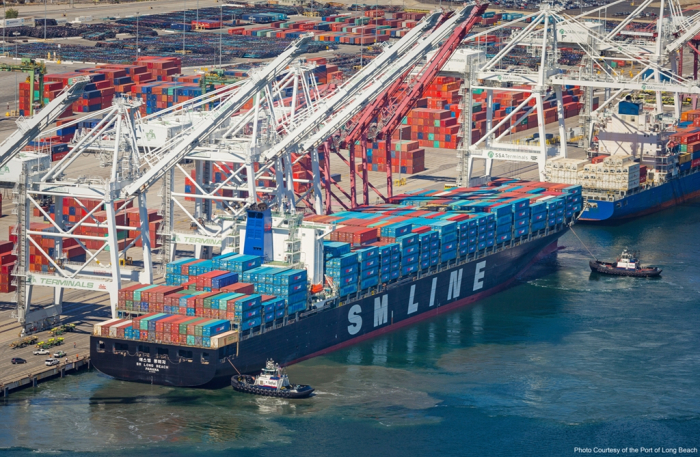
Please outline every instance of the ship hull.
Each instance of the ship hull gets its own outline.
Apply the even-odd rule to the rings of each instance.
[[[289,365],[334,351],[475,302],[506,288],[535,261],[556,249],[557,241],[567,230],[563,229],[531,241],[478,258],[448,266],[440,271],[417,278],[406,278],[374,294],[343,303],[338,306],[313,313],[294,322],[250,336],[243,335],[239,343],[217,349],[179,346],[96,336],[91,336],[91,364],[101,372],[117,379],[180,387],[218,387],[229,385],[233,374],[258,373],[270,357],[282,365]]]
[[[594,223],[606,222],[611,223],[622,222],[649,214],[681,204],[689,200],[700,197],[700,172],[696,171],[663,184],[625,197],[619,200],[613,201],[588,200],[588,203],[593,203],[596,207],[586,207],[582,213],[579,221]]]

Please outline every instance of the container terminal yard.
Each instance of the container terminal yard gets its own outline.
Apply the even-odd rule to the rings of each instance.
[[[622,2],[571,11],[545,3],[523,11],[469,5],[441,15],[430,5],[349,9],[341,4],[307,11],[282,4],[225,7],[202,0],[199,10],[183,11],[170,2],[48,8],[46,33],[38,6],[18,6],[23,25],[6,22],[0,107],[7,105],[8,118],[0,122],[3,198],[0,222],[3,289],[0,317],[0,387],[2,394],[91,365],[91,352],[105,353],[103,338],[115,355],[140,338],[152,347],[202,349],[202,364],[211,345],[201,332],[233,336],[219,348],[219,358],[231,364],[245,362],[238,350],[247,342],[270,339],[353,302],[361,311],[364,301],[405,281],[439,281],[457,274],[456,268],[557,238],[583,212],[590,221],[602,220],[603,201],[623,207],[636,195],[655,195],[655,202],[628,215],[646,214],[698,194],[695,122],[700,20],[672,1],[655,43],[653,20],[616,16]],[[244,296],[281,300],[281,314],[267,319],[264,311],[215,313],[211,302],[155,315],[144,299],[140,309],[119,295],[155,285],[168,286],[165,297],[215,293],[195,281],[201,276],[222,277],[234,273],[238,284],[255,283]],[[304,271],[303,304],[236,269],[202,267],[201,273],[182,273],[183,258],[220,263],[235,254],[256,257],[276,274]],[[402,207],[425,214],[412,233],[439,232],[437,263],[413,261],[404,217],[366,240],[339,239],[348,227],[374,228],[356,220],[398,214]],[[166,342],[155,320],[185,322],[183,317],[221,319],[220,330],[199,329],[198,342]],[[392,245],[405,249],[396,279],[363,267],[374,249]],[[449,223],[429,225],[441,212],[457,221],[492,224],[490,244],[457,229],[459,246],[452,255]],[[114,371],[98,369],[117,378],[174,385],[200,385],[183,374],[145,379],[126,366]],[[360,255],[359,276],[334,273],[350,246]],[[308,341],[317,350],[277,355],[282,363],[291,363],[335,347]],[[41,343],[51,352],[65,351],[55,366],[33,353]],[[527,229],[519,229],[518,201],[529,199]],[[559,221],[550,199],[570,197]],[[257,242],[251,214],[266,221]],[[304,243],[305,230],[321,235],[320,245]],[[624,180],[606,174],[614,167],[624,169]],[[643,3],[638,12],[659,11]],[[49,331],[71,323],[70,331]],[[539,226],[538,214],[552,222]],[[175,348],[180,359],[193,357]],[[29,363],[10,364],[18,356]]]

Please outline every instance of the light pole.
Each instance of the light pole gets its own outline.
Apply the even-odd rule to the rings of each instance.
[[[6,15],[6,7],[5,0],[3,0],[3,57],[5,53],[5,36],[6,22],[5,22],[7,18]]]
[[[361,58],[360,67],[363,68],[363,57],[364,39],[364,25],[362,25],[361,28]]]
[[[136,47],[137,49],[137,62],[138,60],[140,51],[139,44],[139,12],[137,12],[137,35]]]
[[[223,35],[220,29],[219,52],[219,67],[221,70],[222,66],[222,41]],[[220,4],[220,22],[223,23],[223,6],[224,5]]]
[[[186,35],[185,37],[186,29],[186,0],[183,0],[183,47],[182,51],[183,57],[184,60],[185,50],[185,43]]]
[[[45,7],[44,22],[44,41],[46,41],[46,27],[47,5],[47,0],[44,0]]]

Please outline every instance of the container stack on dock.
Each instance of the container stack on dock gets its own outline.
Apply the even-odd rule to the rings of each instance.
[[[462,107],[460,91],[462,80],[452,77],[437,76],[426,88],[414,107],[402,121],[402,125],[392,133],[392,171],[396,173],[414,174],[425,170],[425,148],[434,148],[457,149],[462,139]],[[476,142],[487,133],[486,91],[476,90],[473,95],[472,118],[472,143]],[[523,93],[494,90],[494,102],[493,125],[498,123],[523,101]],[[387,156],[385,142],[367,142],[367,163],[369,171],[381,172],[386,171]],[[582,93],[579,87],[567,87],[563,95],[564,111],[566,118],[578,115],[581,108],[579,97]],[[537,114],[532,113],[515,125],[519,115],[511,117],[512,132],[520,132],[538,127]],[[547,124],[557,122],[556,111],[556,101],[552,93],[544,103],[544,119]],[[508,125],[503,124],[495,134],[498,135],[506,131]],[[363,153],[360,147],[355,147],[355,156],[361,158]],[[362,164],[357,164],[356,171],[362,172]],[[597,97],[594,101],[594,108],[598,106]]]
[[[16,286],[12,285],[14,278],[12,274],[14,269],[17,256],[12,253],[15,243],[8,241],[0,242],[0,293],[8,293],[16,290]]]
[[[551,230],[571,221],[582,208],[581,186],[521,181],[503,179],[495,181],[492,186],[469,188],[457,188],[447,191],[417,191],[393,197],[392,204],[369,207],[364,210],[337,213],[331,216],[311,216],[306,219],[313,222],[337,224],[337,228],[325,243],[325,266],[327,285],[335,288],[341,297],[421,271],[426,271],[440,264],[462,258]],[[376,275],[375,264],[379,270]]]
[[[421,148],[418,141],[411,141],[399,140],[392,142],[391,159],[392,157],[392,171],[396,173],[414,174],[425,170],[425,150]],[[368,169],[372,171],[385,172],[387,167],[386,158],[386,144],[384,141],[368,143],[367,152],[367,159]],[[355,157],[362,157],[362,151],[357,148],[355,148]],[[362,172],[362,164],[357,164],[356,168],[358,172]]]
[[[86,261],[86,251],[75,238],[59,238],[48,235],[50,233],[57,233],[55,226],[47,222],[30,222],[30,230],[36,232],[43,232],[47,235],[38,235],[34,234],[30,236],[38,246],[31,244],[29,250],[29,270],[37,272],[53,272],[53,267],[46,256],[55,260],[60,258],[67,261],[82,262]],[[83,199],[78,200],[66,198],[63,201],[61,220],[67,226],[79,222],[92,212],[90,221],[95,224],[106,222],[107,214],[104,209],[103,202],[99,200]],[[116,213],[115,217],[116,225],[124,227],[132,227],[133,230],[117,229],[117,236],[118,249],[122,250],[128,246],[141,247],[142,243],[140,227],[140,217],[138,208],[134,208],[130,201],[125,208]],[[157,232],[162,221],[156,210],[148,210],[150,241],[152,248],[160,246]],[[102,237],[107,241],[108,231],[106,225],[102,227],[88,227],[82,226],[74,230],[73,234],[80,235]],[[85,247],[90,250],[95,250],[101,248],[104,242],[96,240],[81,240]],[[13,224],[9,229],[9,243],[18,243],[17,227]],[[57,218],[54,203],[41,209],[53,220]],[[34,208],[33,216],[46,218],[38,208]],[[115,202],[115,209],[121,208],[122,202]],[[105,250],[110,250],[108,245]]]
[[[387,13],[382,10],[369,10],[362,13],[338,14],[321,17],[321,21],[305,19],[288,21],[286,17],[282,18],[274,18],[269,14],[243,15],[242,18],[256,24],[266,24],[261,26],[249,27],[235,27],[228,30],[228,34],[235,35],[287,39],[295,39],[306,33],[314,33],[316,41],[341,44],[356,45],[367,45],[387,41],[392,38],[399,38],[403,36],[418,23],[425,13],[410,13],[406,12],[392,13]]]
[[[131,95],[143,98],[147,103],[142,109],[142,115],[147,113],[146,107],[152,107],[144,95],[152,91],[144,92],[142,86],[152,82],[149,87],[159,86],[158,82],[164,83],[177,81],[177,77],[181,72],[181,62],[179,58],[173,57],[141,56],[132,64],[114,64],[100,65],[95,68],[79,69],[72,72],[48,74],[44,76],[44,92],[39,94],[39,83],[35,81],[34,92],[34,100],[42,100],[46,105],[55,98],[78,77],[90,76],[91,82],[85,86],[82,97],[71,105],[71,109],[67,110],[62,117],[69,117],[74,113],[78,114],[94,112],[111,106],[114,96]],[[198,84],[184,82],[180,84],[168,84],[171,89],[186,87],[190,92],[176,91],[182,101],[201,94],[201,89]],[[23,82],[19,84],[19,103],[20,115],[29,115],[29,83]],[[68,127],[65,131],[58,130],[57,137],[51,139],[55,143],[64,143],[70,140],[75,132],[75,128]],[[159,98],[157,108],[160,109],[171,106],[174,99],[168,98],[166,93],[166,99]]]

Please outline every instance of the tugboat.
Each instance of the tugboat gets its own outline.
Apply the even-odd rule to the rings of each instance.
[[[614,263],[597,261],[589,261],[589,265],[592,271],[603,274],[622,276],[639,277],[656,277],[660,275],[662,271],[659,267],[642,267],[639,262],[638,255],[625,249],[618,260]]]
[[[281,367],[271,359],[268,359],[261,373],[257,378],[247,375],[236,375],[231,378],[232,387],[235,391],[252,394],[266,396],[285,398],[305,398],[311,395],[314,389],[307,385],[290,385],[287,375]]]

